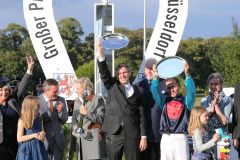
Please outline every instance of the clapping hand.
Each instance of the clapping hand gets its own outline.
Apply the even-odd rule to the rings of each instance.
[[[64,106],[63,102],[59,101],[58,105],[57,106],[57,111],[58,113],[62,112]]]

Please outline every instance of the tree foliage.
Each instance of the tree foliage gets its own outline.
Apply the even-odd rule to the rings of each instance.
[[[238,25],[234,18],[232,19],[233,31],[229,37],[218,37],[206,39],[200,38],[190,38],[186,40],[182,40],[177,51],[177,56],[180,56],[187,60],[191,67],[191,73],[196,83],[199,91],[207,88],[206,81],[209,74],[213,72],[218,72],[222,74],[225,80],[225,86],[228,87],[233,86],[240,81],[239,58],[240,60],[240,41]],[[34,71],[33,82],[38,80],[39,78],[44,79],[44,74],[35,54],[29,35],[25,27],[12,23],[5,28],[0,30],[0,75],[9,75],[13,79],[20,79],[26,70],[26,61],[25,59],[26,55],[31,55],[34,57],[36,66]],[[84,33],[79,21],[73,18],[69,17],[60,20],[57,24],[65,46],[73,66],[78,77],[85,76],[91,77],[92,82],[94,79],[94,35],[93,33],[86,35],[84,41],[83,38]],[[127,35],[130,41],[127,47],[115,51],[115,66],[123,62],[127,62],[133,71],[132,81],[136,76],[143,57],[143,29],[131,30],[124,28],[115,28],[115,32],[118,32]],[[152,29],[147,29],[147,41],[148,43],[151,36]]]

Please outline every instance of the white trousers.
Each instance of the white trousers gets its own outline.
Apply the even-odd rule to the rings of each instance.
[[[188,160],[190,159],[189,152],[189,148],[187,135],[183,134],[164,134],[162,135],[161,144],[161,160]]]

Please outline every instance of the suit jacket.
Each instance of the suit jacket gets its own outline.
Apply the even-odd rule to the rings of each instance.
[[[97,124],[101,126],[104,119],[105,107],[105,102],[102,96],[95,95],[92,101],[88,101],[86,104],[87,110],[88,108],[88,113],[84,116],[80,114],[80,107],[82,103],[78,97],[74,102],[74,109],[72,119],[72,129],[73,129],[72,133],[77,139],[77,148],[76,150],[78,154],[78,160],[81,160],[80,152],[82,151],[83,159],[100,159],[104,157],[103,153],[105,152],[105,157],[106,155],[106,147],[104,147],[104,141],[103,137],[99,133],[100,128],[92,128],[90,129],[89,127],[94,124]],[[89,141],[83,138],[81,138],[81,142],[79,133],[77,133],[77,129],[79,129],[80,125],[80,119],[83,118],[83,125],[82,127],[84,130],[92,133],[93,139],[92,141]]]
[[[143,89],[143,94],[145,106],[144,111],[145,111],[145,115],[147,122],[147,140],[150,142],[160,142],[160,137],[161,137],[159,132],[160,126],[161,111],[160,108],[155,102],[151,93],[150,88],[151,83],[149,83],[147,79],[143,79],[143,80],[139,82],[139,87],[140,85]],[[162,87],[161,88],[162,90]]]
[[[102,128],[103,131],[109,134],[116,134],[120,127],[122,126],[124,129],[126,135],[130,137],[136,138],[140,138],[140,134],[142,136],[146,136],[146,124],[143,104],[143,99],[142,88],[139,87],[135,85],[132,85],[134,89],[134,93],[131,97],[127,98],[125,94],[125,90],[123,85],[121,85],[119,81],[111,76],[111,74],[107,66],[106,61],[98,62],[99,70],[101,78],[104,84],[108,91],[108,99],[105,116]]]
[[[64,132],[62,126],[67,120],[68,118],[68,111],[67,111],[65,99],[62,97],[58,96],[56,102],[54,106],[54,111],[51,113],[49,112],[47,107],[47,103],[44,98],[43,94],[37,97],[39,97],[40,105],[40,110],[39,112],[42,117],[44,130],[46,133],[46,139],[45,146],[47,150],[51,149],[53,148],[51,148],[54,143],[55,142],[58,147],[62,152],[65,146],[65,139]],[[60,100],[64,105],[64,106],[61,113],[58,113],[56,109],[57,105]]]
[[[233,117],[233,123],[232,121],[233,129],[233,139],[237,139],[240,138],[240,84],[237,84],[235,87],[234,100],[233,111],[232,109]]]

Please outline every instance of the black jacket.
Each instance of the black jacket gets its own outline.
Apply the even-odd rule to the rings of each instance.
[[[125,94],[124,86],[120,84],[120,82],[116,79],[112,77],[107,65],[106,61],[100,62],[98,61],[99,70],[101,77],[102,80],[105,86],[108,91],[108,100],[105,114],[104,121],[102,126],[102,130],[107,133],[110,134],[117,134],[117,132],[121,126],[123,127],[125,132],[127,136],[136,138],[140,138],[140,136],[146,136],[146,124],[143,105],[143,97],[142,88],[139,87],[135,85],[132,85],[134,89],[134,93],[131,97],[127,98]]]
[[[237,139],[240,138],[240,84],[237,84],[235,87],[234,100],[233,111],[232,109],[233,117],[233,123],[232,121],[233,125],[232,123],[233,127],[233,139]]]

